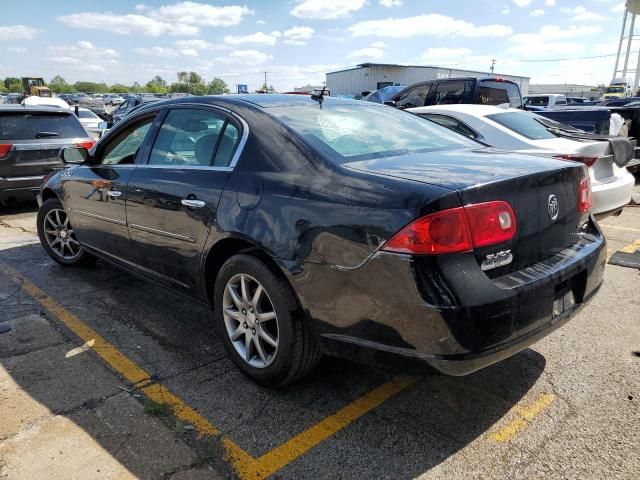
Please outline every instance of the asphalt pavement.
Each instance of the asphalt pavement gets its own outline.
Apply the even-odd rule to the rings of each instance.
[[[62,268],[46,256],[35,237],[35,204],[0,211],[0,323],[12,326],[11,332],[0,335],[0,478],[248,478],[497,478],[599,478],[640,479],[640,279],[638,270],[608,265],[602,290],[586,308],[558,331],[512,358],[469,376],[457,378],[427,374],[412,365],[369,366],[326,357],[310,376],[279,391],[259,387],[241,375],[227,357],[215,331],[209,308],[137,279],[100,261],[94,268]],[[611,254],[640,240],[640,207],[628,207],[621,216],[602,221]]]

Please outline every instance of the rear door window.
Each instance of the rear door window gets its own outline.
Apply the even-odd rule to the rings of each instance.
[[[16,113],[0,114],[0,140],[24,140],[42,138],[80,138],[87,137],[87,133],[74,115],[65,113],[44,113],[35,112],[31,113]]]
[[[500,105],[507,104],[512,108],[522,108],[522,100],[518,86],[510,82],[490,80],[480,81],[476,103],[488,105]]]
[[[473,87],[473,82],[461,80],[454,81],[440,81],[435,90],[435,94],[433,104],[437,105],[444,104],[459,104],[468,102],[467,98],[469,95]]]
[[[238,130],[224,115],[201,109],[175,109],[168,113],[154,143],[149,160],[149,165],[172,165],[229,167],[238,139]]]
[[[432,121],[457,132],[470,138],[475,139],[480,138],[480,135],[475,131],[462,122],[452,117],[446,115],[428,114],[417,114],[427,119]]]
[[[419,107],[424,105],[431,88],[433,84],[422,84],[409,89],[400,95],[400,96],[396,102],[396,107],[401,109]]]

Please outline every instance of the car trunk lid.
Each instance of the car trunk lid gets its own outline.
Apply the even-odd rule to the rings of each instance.
[[[578,193],[580,180],[586,175],[584,167],[578,163],[502,152],[490,149],[459,151],[435,152],[345,163],[346,168],[367,171],[374,174],[386,175],[443,186],[457,191],[463,205],[499,200],[507,201],[512,207],[516,216],[517,232],[514,238],[507,243],[478,249],[474,252],[481,266],[492,255],[510,253],[512,258],[510,262],[487,270],[487,274],[493,276],[520,269],[554,255],[577,241],[579,228],[585,219],[578,209]],[[550,211],[550,203],[557,201],[559,208],[555,219]]]

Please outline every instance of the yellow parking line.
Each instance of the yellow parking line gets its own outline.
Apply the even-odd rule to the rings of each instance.
[[[320,421],[283,444],[275,448],[252,462],[244,456],[242,452],[235,451],[231,448],[227,448],[228,458],[234,466],[240,477],[244,479],[263,479],[278,471],[325,440],[346,427],[390,398],[416,383],[417,377],[400,376],[378,387],[354,401],[334,414]]]
[[[516,414],[516,418],[503,428],[490,434],[488,437],[497,442],[507,442],[526,427],[530,423],[555,400],[555,395],[544,393],[539,396],[533,404],[528,407],[524,407],[517,405],[511,410]]]
[[[633,253],[637,250],[640,249],[640,239],[632,243],[628,245],[627,245],[619,250],[618,251],[626,253]]]
[[[228,437],[222,439],[225,459],[231,463],[241,479],[264,479],[281,469],[322,442],[346,427],[390,398],[416,383],[417,377],[400,376],[378,387],[354,401],[337,412],[315,424],[278,447],[257,458],[253,457]],[[30,295],[55,316],[79,337],[107,363],[127,380],[139,387],[146,397],[158,403],[169,404],[178,419],[193,426],[200,436],[220,436],[221,432],[199,413],[161,384],[152,382],[150,375],[77,317],[59,304],[19,272],[0,261],[0,271],[8,275]]]
[[[610,228],[622,230],[635,232],[639,232],[640,234],[640,229],[633,228],[614,225],[604,224],[605,223],[600,223],[600,226],[608,228]]]

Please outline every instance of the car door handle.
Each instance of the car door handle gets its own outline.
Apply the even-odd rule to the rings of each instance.
[[[122,196],[122,192],[114,190],[109,190],[108,192],[107,190],[107,195],[112,198],[118,198]]]
[[[206,202],[201,200],[193,199],[182,199],[181,202],[182,205],[192,208],[201,208],[206,206]]]

